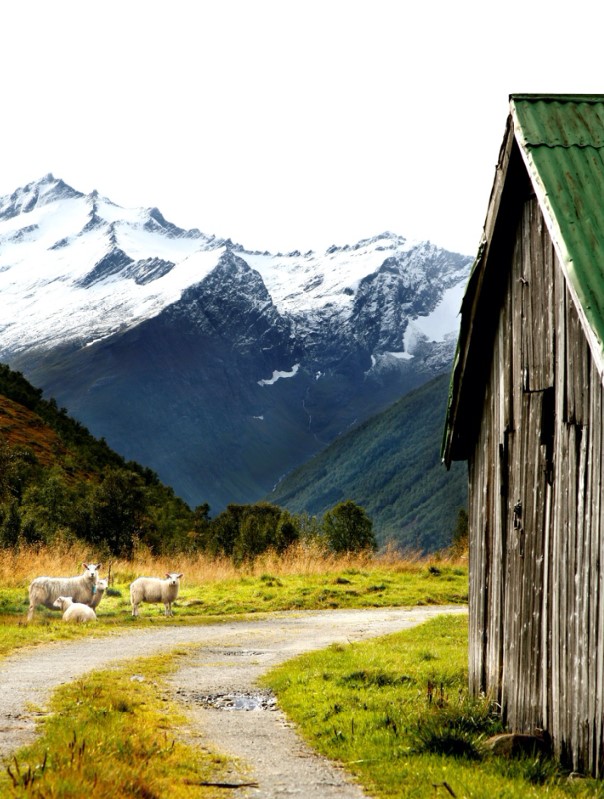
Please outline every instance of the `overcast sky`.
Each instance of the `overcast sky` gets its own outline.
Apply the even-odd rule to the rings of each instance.
[[[388,229],[409,238],[427,238],[449,249],[473,255],[479,241],[508,109],[510,92],[604,92],[601,1],[508,0],[505,4],[446,0],[206,0],[74,0],[4,3],[0,17],[1,123],[0,196],[50,172],[82,192],[96,190],[122,206],[156,206],[175,224],[229,237],[249,248],[289,251],[351,243]]]

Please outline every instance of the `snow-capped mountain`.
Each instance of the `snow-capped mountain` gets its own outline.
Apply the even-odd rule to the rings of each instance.
[[[253,502],[286,473],[353,424],[381,410],[411,388],[449,367],[457,334],[457,315],[471,259],[445,251],[428,242],[411,242],[390,232],[320,254],[249,252],[240,245],[193,230],[182,230],[164,219],[157,209],[124,209],[95,193],[86,196],[49,175],[0,199],[0,360],[19,370],[119,452],[152,468],[192,505],[207,501],[214,512],[229,502]]]

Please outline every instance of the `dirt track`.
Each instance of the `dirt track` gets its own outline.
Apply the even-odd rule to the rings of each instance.
[[[365,795],[349,779],[343,770],[322,759],[304,745],[283,715],[254,684],[259,676],[274,666],[303,652],[324,647],[335,642],[353,642],[405,629],[440,614],[466,612],[459,606],[403,609],[355,610],[279,613],[257,620],[196,627],[178,626],[136,630],[108,638],[85,639],[74,642],[53,644],[25,651],[0,661],[0,755],[5,761],[11,753],[34,738],[36,715],[27,708],[32,705],[43,709],[53,688],[87,672],[131,658],[167,650],[177,645],[192,644],[192,658],[172,676],[170,682],[175,698],[184,703],[190,720],[189,734],[195,742],[241,759],[245,769],[245,781],[257,785],[230,792],[230,796],[273,798],[299,795],[305,799],[358,799]],[[241,781],[241,773],[232,780]]]

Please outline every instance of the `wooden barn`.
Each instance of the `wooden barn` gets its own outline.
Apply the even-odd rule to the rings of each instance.
[[[452,379],[442,452],[447,467],[454,460],[468,461],[470,560],[470,688],[473,693],[485,692],[500,703],[507,728],[520,732],[546,731],[551,737],[555,753],[576,770],[604,776],[604,280],[604,95],[511,95],[509,116],[489,202],[483,238],[462,303],[460,334]]]

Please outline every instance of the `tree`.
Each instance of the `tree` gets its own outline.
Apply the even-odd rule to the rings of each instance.
[[[211,523],[209,515],[210,507],[208,503],[202,503],[193,510],[192,518],[188,520],[188,528],[180,544],[180,548],[190,554],[200,550],[210,551],[211,533]]]
[[[228,505],[226,509],[222,512],[210,522],[210,528],[208,540],[208,550],[211,555],[223,554],[227,556],[232,556],[235,545],[239,532],[241,519],[245,510],[245,505],[233,504]]]
[[[277,524],[274,547],[277,553],[282,554],[293,544],[299,540],[300,536],[300,525],[298,519],[286,510],[282,510]]]
[[[245,506],[245,510],[241,519],[237,538],[234,545],[233,557],[236,562],[240,563],[246,560],[250,561],[272,547],[276,547],[277,528],[281,512],[280,507],[264,502],[260,502]]]
[[[18,506],[17,501],[13,499],[5,510],[0,507],[0,543],[2,547],[9,548],[17,547],[21,530],[21,519]]]
[[[231,504],[214,519],[206,522],[207,527],[203,529],[203,538],[206,550],[213,554],[221,553],[230,557],[238,564],[249,561],[270,549],[274,549],[277,553],[281,554],[300,537],[300,526],[296,517],[278,506],[265,502],[259,502],[254,504],[242,505]]]
[[[39,479],[30,482],[23,493],[21,508],[24,536],[28,541],[51,541],[57,530],[72,527],[75,519],[74,512],[77,506],[77,499],[75,491],[68,484],[64,475],[58,467],[51,467],[43,472]]]
[[[377,549],[377,543],[373,531],[373,525],[371,520],[367,515],[364,509],[351,500],[346,500],[339,503],[324,514],[322,522],[323,533],[330,549],[336,553],[353,552]]]
[[[41,473],[41,469],[37,459],[32,450],[22,447],[10,446],[4,436],[0,436],[0,500],[7,497],[14,498],[20,503],[24,489],[30,481],[38,478]]]
[[[134,473],[121,470],[108,469],[102,482],[93,490],[90,505],[89,526],[86,537],[93,545],[107,548],[111,554],[128,557],[132,555],[135,539],[140,537],[145,508],[145,500],[140,477]]]

